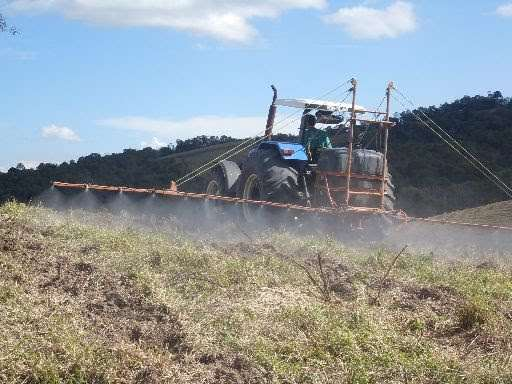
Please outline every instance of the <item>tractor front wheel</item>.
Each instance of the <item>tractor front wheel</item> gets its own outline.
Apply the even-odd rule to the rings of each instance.
[[[240,169],[235,162],[225,160],[216,165],[204,178],[203,190],[207,195],[233,197],[236,195],[236,190],[240,175]],[[226,211],[226,205],[221,201],[213,199],[205,199],[205,209],[206,217],[211,220],[218,220],[221,215],[229,216],[229,212]]]
[[[238,193],[238,197],[247,200],[263,200],[263,188],[262,183],[255,169],[247,166],[241,174]],[[256,216],[261,207],[250,203],[242,203],[242,218],[247,222],[252,222],[256,220]]]
[[[204,179],[204,193],[211,195],[224,196],[228,196],[235,197],[238,183],[241,172],[239,166],[234,162],[225,160],[222,161],[209,172]]]
[[[211,195],[222,196],[224,192],[224,181],[221,175],[215,170],[208,178],[206,182],[206,186],[205,191],[206,194]]]

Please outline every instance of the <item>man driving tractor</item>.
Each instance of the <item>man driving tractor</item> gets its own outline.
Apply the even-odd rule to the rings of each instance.
[[[327,133],[323,130],[316,128],[316,117],[310,114],[305,114],[302,119],[303,128],[302,143],[304,146],[309,159],[314,163],[317,163],[321,150],[327,148],[333,148],[329,137]]]

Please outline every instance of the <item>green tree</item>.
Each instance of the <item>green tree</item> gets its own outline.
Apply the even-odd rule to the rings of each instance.
[[[19,32],[16,27],[8,24],[4,16],[0,12],[0,32],[6,32],[12,35],[15,35],[19,33]]]

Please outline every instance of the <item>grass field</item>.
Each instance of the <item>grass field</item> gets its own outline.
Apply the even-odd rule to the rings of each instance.
[[[484,224],[507,226],[512,227],[512,201],[504,201],[474,208],[457,211],[437,216],[436,218],[455,221]]]
[[[170,225],[136,226],[131,219],[102,214],[84,214],[79,211],[63,214],[10,202],[0,208],[0,382],[11,383],[508,383],[512,382],[512,268],[507,263],[501,265],[477,255],[469,260],[445,261],[433,254],[412,254],[406,251],[396,259],[396,251],[349,249],[330,239],[297,238],[280,232],[244,241],[222,241],[207,237],[195,240]]]

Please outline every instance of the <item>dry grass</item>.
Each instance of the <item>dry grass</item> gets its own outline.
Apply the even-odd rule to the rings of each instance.
[[[512,227],[512,201],[504,201],[501,202],[490,204],[479,207],[473,208],[452,212],[437,216],[435,218],[439,219],[464,222]]]
[[[512,381],[512,283],[510,266],[489,263],[443,262],[430,255],[403,254],[389,274],[385,274],[396,253],[381,250],[367,251],[348,249],[335,241],[297,238],[279,233],[272,238],[240,243],[189,240],[175,231],[153,233],[108,225],[110,219],[96,214],[88,225],[74,215],[62,216],[47,210],[11,203],[0,207],[0,383],[280,383],[507,383]],[[380,289],[379,304],[372,300]]]

